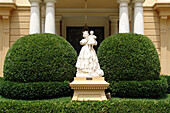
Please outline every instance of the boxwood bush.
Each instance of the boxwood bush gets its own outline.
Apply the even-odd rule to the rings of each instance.
[[[170,94],[170,76],[166,75],[165,75],[160,76],[167,79],[167,82],[168,86],[167,93]]]
[[[110,84],[109,89],[110,91],[112,96],[125,97],[133,97],[138,98],[138,97],[142,98],[146,97],[144,98],[155,98],[164,96],[166,93],[168,85],[167,84],[167,79],[165,78],[161,78],[160,80],[156,80],[150,81],[151,80],[143,81],[120,81],[115,83],[113,82]]]
[[[54,34],[49,34],[44,33],[40,34],[36,34],[28,35],[24,36],[16,41],[10,48],[7,53],[6,56],[4,64],[4,69],[3,71],[5,79],[6,80],[17,82],[45,82],[58,81],[62,82],[66,80],[67,81],[71,81],[73,78],[75,74],[76,70],[75,65],[77,57],[77,54],[73,47],[64,39]]]
[[[68,101],[54,101],[50,102],[46,100],[47,101],[40,102],[42,101],[32,102],[31,101],[25,102],[8,100],[8,101],[2,100],[4,101],[0,101],[0,112],[7,113],[125,113],[129,112],[134,113],[169,113],[170,111],[170,107],[169,100],[165,101],[160,101],[152,100],[154,101],[149,100],[145,101],[146,100],[140,100],[114,99],[110,101],[96,102],[89,102],[91,101],[83,102],[70,102],[70,99],[66,100]]]
[[[154,45],[151,40],[147,37],[143,35],[136,34],[130,33],[121,33],[109,37],[104,40],[100,45],[98,49],[97,54],[101,67],[104,71],[105,73],[105,77],[108,82],[115,81],[136,81],[153,80],[157,80],[159,79],[160,71],[160,63],[157,51],[156,50]]]
[[[4,81],[2,78],[0,81],[0,95],[2,95],[4,97],[16,99],[27,99],[25,100],[34,99],[42,99],[55,98],[65,96],[70,96],[72,95],[72,91],[70,87],[69,86],[69,82],[42,82],[24,83],[14,82],[8,81]]]

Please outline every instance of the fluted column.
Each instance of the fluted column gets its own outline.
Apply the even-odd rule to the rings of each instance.
[[[116,1],[120,4],[119,9],[119,33],[129,33],[129,16],[128,7],[128,3],[131,1],[129,0],[118,0]]]
[[[134,4],[134,33],[140,34],[144,35],[144,24],[143,9],[143,2],[146,0],[133,0]]]
[[[32,34],[36,33],[40,33],[40,5],[39,5],[41,1],[42,0],[29,0],[29,1],[31,4],[31,8],[30,23],[30,29],[29,33]]]
[[[55,2],[58,0],[45,0],[46,6],[46,11],[45,26],[45,33],[50,33],[55,34]]]
[[[111,35],[119,33],[118,32],[118,18],[114,16],[110,16],[109,19],[111,23]]]

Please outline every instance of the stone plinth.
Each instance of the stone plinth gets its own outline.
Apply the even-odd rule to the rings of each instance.
[[[74,81],[71,83],[70,84],[71,88],[74,90],[74,94],[72,100],[87,101],[87,100],[94,101],[100,101],[107,100],[105,93],[105,89],[107,89],[109,85],[109,83],[107,83],[104,79],[104,77],[74,77]]]

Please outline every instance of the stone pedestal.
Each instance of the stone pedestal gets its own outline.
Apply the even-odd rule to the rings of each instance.
[[[107,89],[109,85],[109,83],[107,83],[104,79],[104,77],[74,77],[74,81],[71,83],[70,84],[71,88],[74,90],[74,94],[72,100],[87,101],[87,100],[94,101],[100,101],[107,100],[105,93],[105,89]]]

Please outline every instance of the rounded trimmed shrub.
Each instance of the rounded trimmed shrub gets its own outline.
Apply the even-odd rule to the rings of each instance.
[[[167,90],[167,94],[170,94],[170,76],[168,75],[163,75],[159,77],[166,78],[167,79],[168,89]]]
[[[5,81],[1,80],[0,87],[0,95],[2,95],[4,97],[16,99],[43,99],[54,98],[66,96],[71,96],[72,92],[70,87],[69,86],[69,82],[41,82],[25,83],[13,82],[9,81]]]
[[[66,40],[61,37],[54,34],[51,34],[43,33],[41,34],[36,34],[28,35],[24,36],[16,41],[10,48],[7,53],[4,64],[4,69],[3,71],[5,79],[6,80],[17,82],[41,82],[46,81],[44,82],[57,81],[61,81],[59,82],[67,81],[71,81],[75,75],[76,69],[75,65],[77,57],[77,54],[73,47]]]
[[[143,35],[136,34],[130,33],[121,33],[109,37],[104,40],[100,45],[98,49],[97,54],[101,67],[104,71],[105,73],[105,77],[108,82],[115,81],[131,81],[135,80],[139,81],[150,80],[155,80],[159,79],[160,71],[160,64],[159,57],[154,45],[151,40],[147,37]]]
[[[120,81],[116,83],[114,83],[112,82],[109,87],[109,91],[111,92],[112,96],[125,97],[140,97],[155,98],[164,96],[166,93],[168,85],[167,82],[166,78],[161,78],[160,80],[156,80],[150,81],[151,80],[143,81]]]

